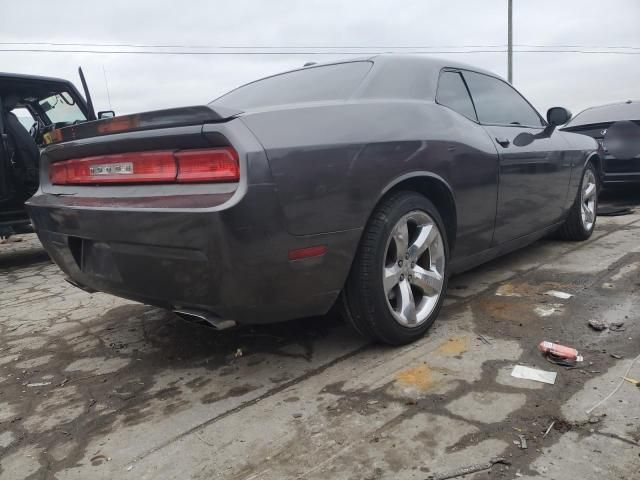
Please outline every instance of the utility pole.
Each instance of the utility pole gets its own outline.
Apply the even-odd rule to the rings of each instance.
[[[511,85],[513,82],[513,0],[508,0],[508,64],[508,81]]]

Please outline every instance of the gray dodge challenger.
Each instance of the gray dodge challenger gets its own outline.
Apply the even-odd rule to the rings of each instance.
[[[204,106],[176,108],[85,122],[55,130],[41,160],[40,188],[27,205],[40,240],[72,284],[89,291],[100,291],[162,307],[221,329],[238,324],[264,323],[325,314],[335,305],[360,334],[390,344],[403,344],[421,337],[433,323],[444,300],[448,277],[555,232],[567,240],[585,240],[592,234],[596,222],[599,158],[595,139],[556,129],[571,118],[567,109],[551,108],[545,120],[517,90],[496,75],[470,66],[420,56],[382,55],[368,58],[305,67],[246,84]]]

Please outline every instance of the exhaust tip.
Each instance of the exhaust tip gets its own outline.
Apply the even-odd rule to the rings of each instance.
[[[232,320],[220,318],[208,312],[191,309],[180,308],[178,309],[173,309],[173,313],[185,320],[191,323],[195,323],[207,326],[219,330],[224,330],[237,326],[236,322]]]

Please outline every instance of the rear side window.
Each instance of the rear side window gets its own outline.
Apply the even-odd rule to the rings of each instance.
[[[542,126],[543,124],[538,114],[520,94],[507,83],[487,75],[464,71],[464,77],[474,102],[479,122],[487,124],[535,126]]]
[[[286,73],[263,79],[243,86],[213,101],[211,104],[240,109],[250,109],[276,105],[320,101],[344,100],[349,98],[370,70],[373,63],[364,61],[313,67]]]
[[[446,106],[472,120],[477,121],[475,110],[467,89],[459,72],[443,71],[440,75],[436,97],[437,103]]]

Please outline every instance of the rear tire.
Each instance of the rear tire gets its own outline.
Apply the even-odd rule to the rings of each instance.
[[[446,233],[440,214],[430,200],[415,192],[403,191],[391,195],[380,203],[367,224],[348,279],[340,299],[340,305],[344,318],[363,336],[393,345],[407,344],[422,337],[435,321],[444,300],[446,291],[449,254]]]
[[[585,166],[577,194],[573,204],[565,221],[558,231],[559,237],[564,240],[573,241],[583,241],[589,238],[592,234],[594,230],[597,218],[598,197],[599,189],[597,173],[592,163],[590,162]]]

